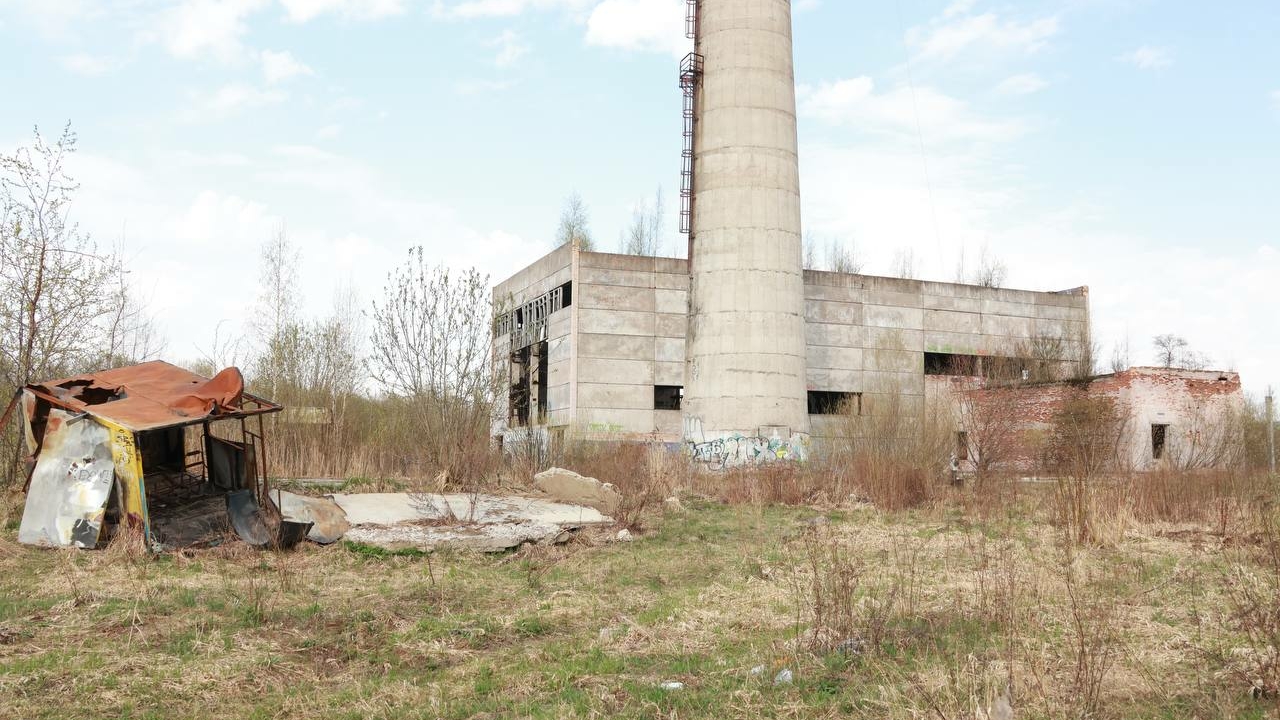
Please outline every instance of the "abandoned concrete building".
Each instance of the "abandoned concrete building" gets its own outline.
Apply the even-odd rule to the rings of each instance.
[[[1245,403],[1238,373],[1143,367],[1074,381],[1089,344],[1089,308],[1087,288],[1040,292],[805,270],[806,397],[810,432],[803,437],[771,427],[731,439],[690,438],[684,404],[690,280],[686,260],[587,252],[565,245],[494,287],[495,306],[502,308],[496,327],[495,358],[506,384],[505,420],[496,431],[509,439],[533,431],[593,440],[649,441],[684,447],[696,458],[718,467],[784,456],[798,457],[849,431],[848,415],[944,413],[957,439],[956,453],[961,469],[973,470],[981,444],[971,437],[964,404],[955,402],[956,389],[982,387],[983,379],[1001,375],[1016,382],[985,392],[1009,394],[1007,431],[1020,437],[1000,461],[1008,469],[1032,475],[1041,459],[1038,442],[1068,398],[1080,395],[1113,398],[1126,422],[1122,454],[1131,470],[1214,466],[1226,461],[1222,433]]]
[[[505,431],[537,426],[592,439],[648,439],[671,443],[702,440],[689,437],[684,408],[690,277],[685,260],[585,252],[566,244],[495,287],[494,300],[501,311],[496,328],[496,356],[508,385]],[[1063,374],[1089,333],[1088,295],[1084,288],[1055,292],[1037,292],[817,271],[804,271],[805,380],[810,437],[819,439],[835,431],[828,417],[851,404],[870,416],[887,401],[922,408],[927,376],[960,373],[1000,357],[1022,363],[1037,340],[1052,338],[1060,356],[1051,360]],[[778,428],[761,428],[751,435],[770,441]],[[738,328],[744,338],[759,334],[757,327]]]

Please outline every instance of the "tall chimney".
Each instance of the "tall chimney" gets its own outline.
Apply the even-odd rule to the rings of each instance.
[[[790,0],[698,0],[695,49],[702,67],[694,100],[695,116],[690,247],[691,282],[684,409],[686,440],[698,443],[734,436],[807,435],[806,360],[800,199]]]

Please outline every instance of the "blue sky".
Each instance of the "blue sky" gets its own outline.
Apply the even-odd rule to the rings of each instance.
[[[613,249],[636,204],[665,189],[669,254],[682,253],[675,212],[681,137],[676,62],[689,48],[682,31],[683,0],[172,0],[0,0],[0,60],[7,67],[0,147],[26,142],[35,123],[50,135],[69,119],[81,137],[73,171],[83,183],[73,216],[102,243],[123,244],[138,292],[149,298],[178,360],[208,347],[219,319],[226,334],[242,324],[255,295],[257,245],[280,223],[303,249],[304,307],[322,314],[340,283],[371,299],[410,245],[423,244],[444,264],[479,267],[497,279],[546,253],[565,195],[582,193],[598,244]],[[1280,382],[1276,287],[1280,270],[1280,3],[1128,0],[846,2],[804,0],[794,3],[805,230],[820,242],[851,245],[870,273],[888,273],[898,253],[911,250],[922,278],[953,280],[962,252],[970,268],[984,248],[1008,266],[1010,286],[1053,290],[1089,284],[1103,359],[1127,337],[1133,364],[1151,362],[1151,335],[1180,333],[1219,366],[1239,369],[1252,391]],[[217,287],[213,301],[197,291]]]

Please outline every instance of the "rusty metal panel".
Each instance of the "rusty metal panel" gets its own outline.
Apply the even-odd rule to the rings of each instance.
[[[30,385],[26,389],[58,407],[76,412],[86,412],[131,430],[138,431],[191,423],[214,417],[234,417],[279,411],[280,407],[244,392],[243,378],[238,368],[227,368],[210,379],[162,361],[151,362]]]
[[[55,409],[50,411],[40,455],[34,470],[17,539],[22,543],[43,546],[93,548],[97,543],[114,478],[114,466],[108,429],[88,417]]]

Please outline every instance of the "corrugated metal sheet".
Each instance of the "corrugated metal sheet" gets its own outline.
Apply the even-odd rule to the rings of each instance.
[[[19,542],[44,546],[93,548],[97,543],[114,478],[114,469],[109,430],[89,417],[55,409],[50,411],[40,455],[34,470],[18,535]]]
[[[244,393],[244,381],[238,369],[229,367],[210,379],[162,361],[155,361],[30,385],[26,388],[56,405],[77,412],[85,412],[108,420],[129,430],[138,431],[191,423],[213,416],[231,416],[278,411],[279,407]],[[254,404],[245,408],[246,398]]]

